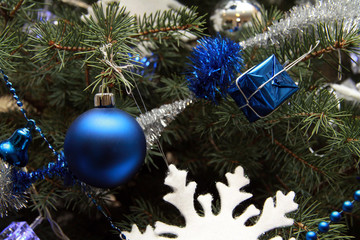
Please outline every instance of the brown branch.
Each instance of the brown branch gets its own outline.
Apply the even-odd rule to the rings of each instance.
[[[44,71],[48,71],[57,65],[61,64],[61,61],[56,60],[56,62],[45,69]],[[40,68],[40,70],[44,68],[44,67],[49,65],[52,60],[55,59],[56,54],[54,54],[52,58],[49,62],[49,63],[46,64]],[[82,56],[78,55],[75,55],[77,56],[74,56],[68,59],[68,61],[74,60],[76,59],[78,59]]]
[[[61,46],[60,44],[56,44],[54,41],[50,40],[48,44],[50,46],[53,48],[67,51],[92,51],[96,49],[97,48],[83,47],[77,47]]]
[[[175,26],[163,28],[155,29],[150,29],[146,31],[137,33],[137,34],[130,36],[130,37],[134,38],[138,38],[142,36],[156,33],[163,32],[175,31],[180,30],[184,30],[188,29],[192,27],[194,27],[198,28],[200,26],[189,24],[182,26]]]
[[[334,51],[340,48],[340,49],[346,47],[348,44],[346,40],[343,40],[343,41],[339,43],[337,40],[333,46],[329,46],[325,48],[318,51],[313,52],[309,54],[304,58],[301,61],[305,62],[311,58],[316,58],[320,56],[325,53],[329,53]],[[251,54],[250,60],[253,60],[257,51],[257,49],[255,46]],[[248,63],[246,63],[245,67],[248,68]]]
[[[307,226],[300,222],[298,222],[294,221],[294,225],[293,223],[294,226],[302,229],[308,232],[309,230]]]
[[[309,232],[310,231],[307,226],[300,222],[298,222],[294,221],[293,225],[296,227],[297,227],[307,232]],[[317,238],[318,239],[320,239],[318,235]]]
[[[305,165],[309,167],[315,171],[323,175],[325,175],[325,173],[323,171],[312,165],[305,160],[300,157],[293,152],[288,148],[278,141],[270,136],[271,135],[266,134],[274,143],[280,147],[287,153],[291,155],[291,156]]]
[[[253,61],[255,59],[256,55],[257,52],[259,48],[256,46],[252,49],[250,60],[251,61]],[[248,68],[249,63],[248,61],[245,65],[245,68]]]
[[[347,45],[347,41],[345,40],[341,41],[343,42],[338,42],[337,40],[333,46],[329,46],[325,48],[318,51],[313,52],[309,54],[303,59],[302,60],[303,62],[309,60],[311,58],[316,58],[325,53],[329,53],[335,51],[335,50],[343,48]]]
[[[210,135],[209,140],[211,144],[217,152],[220,152],[220,150],[218,146],[216,144],[213,138],[212,138]]]
[[[19,46],[10,53],[10,55],[13,55],[23,47],[23,44],[20,44]]]
[[[87,63],[85,66],[85,78],[86,86],[88,87],[90,84],[90,68]]]
[[[10,12],[9,17],[12,18],[14,17],[16,13],[19,9],[21,6],[24,0],[20,0],[16,5],[12,11]]]
[[[351,142],[358,142],[359,140],[360,139],[351,138],[347,138],[346,142],[348,143]]]
[[[145,41],[156,40],[154,41],[161,40],[167,40],[172,38],[168,36],[165,36],[160,38],[156,37],[148,38],[144,38],[141,40]]]

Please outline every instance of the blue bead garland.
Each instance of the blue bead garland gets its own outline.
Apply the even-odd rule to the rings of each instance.
[[[331,222],[327,222],[323,221],[319,223],[318,228],[318,233],[325,233],[329,231],[330,227],[330,223],[334,222],[338,222],[341,220],[343,211],[344,212],[350,212],[353,210],[355,201],[359,202],[360,200],[360,190],[356,190],[353,195],[354,199],[353,201],[345,201],[342,206],[342,211],[338,212],[339,211],[335,211],[331,212],[330,217]],[[317,233],[312,231],[308,231],[306,235],[306,240],[316,240],[317,238]]]
[[[17,96],[15,88],[11,87],[13,86],[8,77],[1,68],[0,71],[0,72],[3,76],[3,79],[6,85],[9,89],[10,93],[13,94],[13,97],[16,101],[17,106],[18,106],[20,111],[23,115],[27,122],[33,121],[35,125],[35,130],[40,133],[40,134],[43,139],[47,144],[50,150],[53,152],[54,156],[57,156],[58,154],[54,148],[47,139],[43,133],[40,127],[36,125],[35,121],[31,119],[28,118],[26,114],[26,110],[23,108],[23,104],[22,101],[20,101],[18,96]]]
[[[354,196],[353,196],[355,201],[360,201],[360,190],[356,190],[358,191],[355,191]]]
[[[345,212],[350,212],[352,211],[354,206],[352,202],[350,201],[345,201],[342,206],[342,210]]]
[[[319,223],[318,228],[320,232],[325,233],[329,231],[329,223],[324,221],[323,221]]]
[[[310,231],[308,232],[307,232],[306,236],[306,240],[316,240],[317,238],[317,234],[315,232],[311,231]]]
[[[97,208],[105,217],[109,222],[112,228],[116,230],[117,230],[120,235],[121,240],[128,240],[126,236],[122,233],[121,229],[118,228],[113,222],[111,217],[107,215],[103,209],[92,196],[86,189],[86,187],[83,187],[83,191],[86,192],[87,195],[92,201]]]
[[[330,220],[333,222],[339,222],[341,219],[341,213],[337,211],[333,211],[330,216]]]

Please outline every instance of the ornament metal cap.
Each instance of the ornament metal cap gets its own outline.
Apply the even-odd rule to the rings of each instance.
[[[94,106],[98,108],[107,108],[114,107],[115,105],[115,98],[113,93],[97,93],[94,98]]]

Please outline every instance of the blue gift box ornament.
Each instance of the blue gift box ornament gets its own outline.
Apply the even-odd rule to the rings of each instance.
[[[315,49],[319,45],[320,41],[317,41],[315,47],[310,47],[309,51],[304,54],[294,61],[285,67],[281,65],[274,55],[271,56],[261,63],[250,69],[237,78],[236,82],[229,88],[228,92],[235,101],[250,122],[253,122],[270,114],[275,110],[287,99],[298,90],[298,87],[291,78],[286,71],[290,69],[301,61]]]
[[[250,122],[253,122],[259,119],[267,116],[275,110],[287,99],[298,90],[298,86],[294,82],[286,71],[289,67],[284,68],[279,62],[273,54],[263,62],[252,68],[240,76],[236,81],[229,89],[229,93],[230,95],[241,109]],[[292,66],[295,64],[289,64]]]

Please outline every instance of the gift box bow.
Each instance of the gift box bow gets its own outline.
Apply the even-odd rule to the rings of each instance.
[[[250,122],[253,122],[268,115],[272,112],[294,93],[298,90],[298,86],[294,82],[273,54],[272,56],[264,61],[241,75],[229,89],[229,94],[243,111]]]

